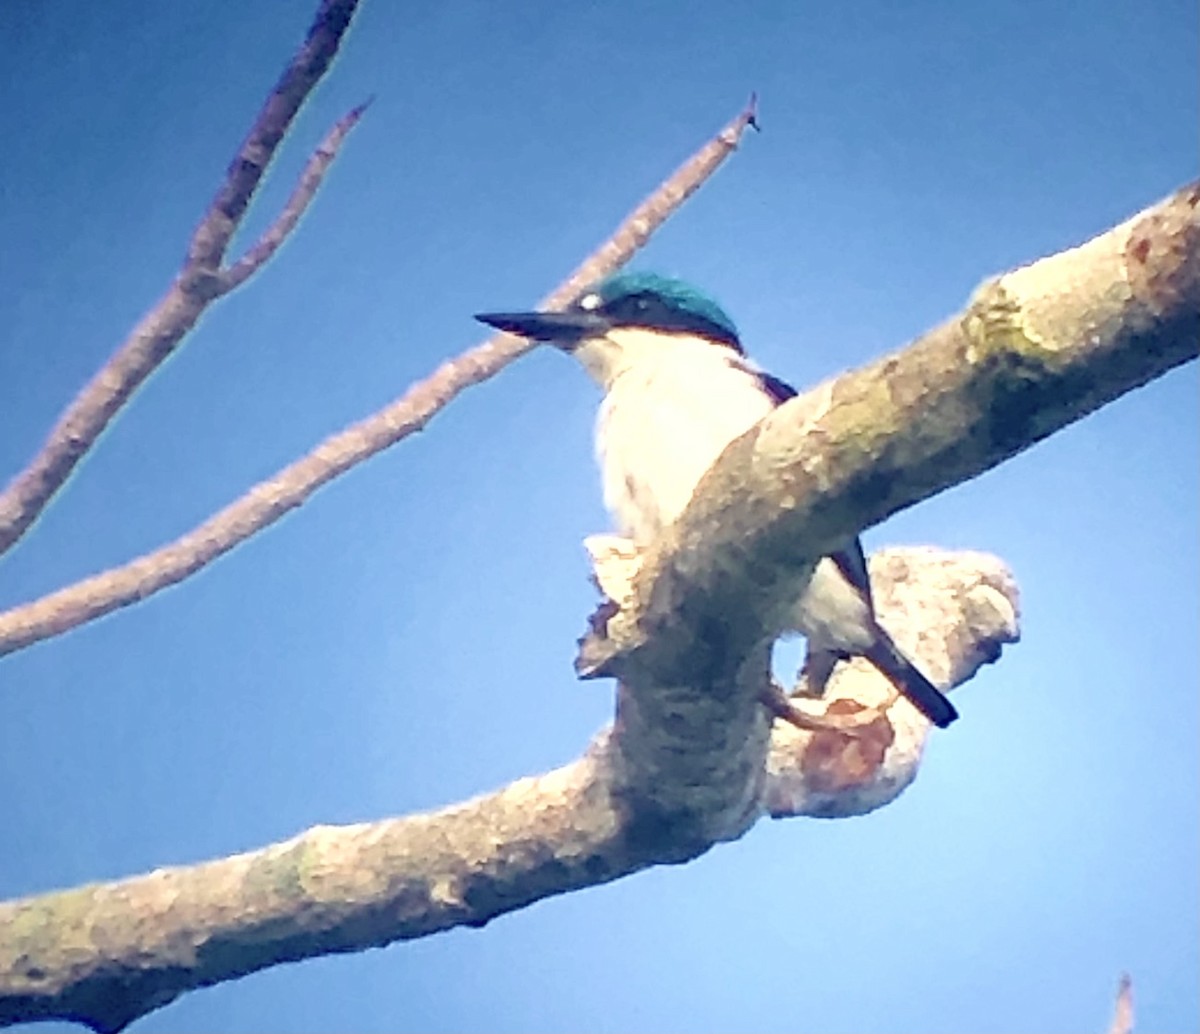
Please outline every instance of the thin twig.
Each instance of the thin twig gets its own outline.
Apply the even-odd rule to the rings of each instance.
[[[443,365],[377,413],[336,434],[174,542],[152,553],[0,614],[0,656],[61,633],[140,600],[191,575],[303,503],[321,486],[423,427],[460,392],[491,377],[534,346],[525,340],[500,333]],[[561,307],[576,298],[587,285],[625,264],[649,237],[734,151],[754,112],[749,106],[671,176],[619,226],[615,233],[542,302],[546,308]]]
[[[593,283],[623,266],[649,239],[673,212],[710,178],[739,145],[746,128],[752,126],[757,129],[757,96],[752,94],[745,108],[711,140],[684,163],[626,218],[610,238],[590,256],[557,288],[542,300],[542,307],[548,309],[564,308]]]
[[[309,159],[291,196],[276,221],[245,254],[242,258],[222,272],[219,279],[221,296],[228,293],[243,283],[269,260],[294,229],[309,206],[346,137],[358,122],[371,102],[369,100],[353,109],[335,124],[325,139]]]
[[[1120,978],[1113,1016],[1107,1034],[1132,1034],[1134,1027],[1134,1018],[1131,977],[1126,972]]]
[[[227,170],[226,177],[192,239],[185,268],[217,274],[230,243],[260,182],[299,109],[330,66],[355,12],[359,0],[322,0],[302,46],[281,76]]]
[[[227,170],[226,177],[192,237],[183,266],[166,293],[61,415],[39,452],[0,494],[0,554],[12,547],[34,523],[108,425],[153,371],[174,351],[214,300],[250,275],[254,270],[221,272],[219,265],[273,156],[300,107],[330,65],[357,5],[357,0],[323,0],[304,43],[279,80]],[[301,215],[287,211],[268,235],[277,231],[281,241]],[[349,121],[339,136],[336,128],[322,148],[336,137],[337,146],[358,116],[352,112],[339,126]],[[321,161],[326,168],[335,154],[322,159],[320,150],[310,162],[305,176]],[[304,191],[303,182],[287,207],[289,211]],[[311,192],[299,201],[301,209],[311,198]],[[258,263],[269,257],[271,247]]]

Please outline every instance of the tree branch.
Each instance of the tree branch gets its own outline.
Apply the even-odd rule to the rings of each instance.
[[[221,261],[278,146],[305,100],[330,66],[357,6],[357,0],[323,0],[304,43],[280,78],[227,171],[225,179],[193,235],[183,267],[163,297],[62,414],[40,451],[0,494],[0,555],[13,546],[38,518],[100,435],[139,387],[177,347],[211,303],[245,279],[257,267],[221,272]],[[306,195],[303,181],[276,228],[281,241],[295,224],[358,115],[353,112],[340,122],[323,145],[306,168],[306,178],[317,165],[321,170]],[[274,250],[274,246],[257,261],[260,266]]]
[[[1134,1015],[1131,977],[1127,974],[1122,974],[1119,982],[1112,1020],[1108,1029],[1108,1034],[1132,1034],[1134,1026]]]
[[[602,564],[597,577],[621,605],[583,643],[588,672],[610,671],[620,676],[615,724],[574,765],[438,813],[343,829],[317,828],[286,844],[214,863],[0,905],[0,1021],[67,1016],[109,1031],[193,988],[313,954],[351,950],[488,919],[546,896],[613,879],[649,865],[683,861],[744,832],[762,815],[852,815],[892,800],[915,776],[929,726],[873,672],[849,667],[836,674],[829,697],[813,705],[835,715],[867,710],[872,720],[852,732],[772,730],[759,698],[768,680],[768,649],[796,580],[839,539],[874,520],[983,469],[1196,354],[1200,315],[1195,186],[1086,245],[1002,277],[981,289],[963,315],[887,361],[847,374],[786,405],[728,448],[701,485],[689,510],[644,556],[634,556],[628,593]],[[1012,576],[995,559],[911,551],[874,559],[872,573],[882,622],[932,676],[947,687],[968,677],[1016,637],[1018,604]]]
[[[296,227],[309,206],[350,131],[355,127],[372,101],[368,100],[354,108],[339,120],[309,159],[292,194],[277,219],[241,259],[223,271],[218,278],[219,294],[223,296],[242,284],[268,261]]]
[[[61,633],[143,599],[188,577],[303,503],[321,486],[423,427],[460,392],[491,377],[533,347],[526,339],[500,334],[440,366],[429,378],[410,387],[402,396],[373,415],[331,437],[174,542],[130,562],[0,614],[0,656]],[[560,308],[574,300],[587,286],[623,265],[686,199],[732,154],[754,116],[753,102],[671,176],[624,220],[613,235],[540,304],[545,308]],[[279,223],[242,260],[251,264],[277,231]],[[339,126],[356,117],[353,111]]]
[[[769,731],[762,708],[748,708],[745,730],[731,730],[714,721],[704,725],[699,742],[659,773],[654,808],[648,808],[631,744],[657,732],[655,708],[637,712],[624,703],[616,725],[598,736],[582,758],[562,768],[441,811],[368,824],[314,828],[285,843],[219,861],[0,904],[0,1024],[51,1018],[72,1019],[100,1031],[114,1031],[192,988],[229,980],[280,962],[383,945],[462,925],[476,926],[542,898],[609,881],[653,865],[685,861],[707,849],[717,837],[695,836],[702,815],[723,809],[721,784],[692,778],[752,767],[754,792],[742,800],[741,830],[761,816],[851,814],[884,804],[912,782],[929,726],[898,709],[883,713],[867,738],[825,733],[805,734],[777,725],[769,739],[770,765],[764,768]],[[928,669],[956,685],[1016,637],[1015,585],[999,560],[981,554],[910,550],[874,557],[873,572],[882,617]],[[843,701],[876,693],[879,681],[873,673],[848,670],[837,675],[830,691]]]
[[[715,648],[732,662],[785,629],[795,582],[849,535],[935,493],[976,476],[1103,405],[1198,355],[1200,340],[1200,184],[1192,184],[1132,219],[1083,245],[988,281],[977,291],[965,311],[905,349],[793,399],[731,445],[703,481],[689,510],[647,552],[619,611],[596,625],[583,642],[577,667],[582,675],[613,675],[627,682],[695,671],[697,630],[720,629]]]
[[[788,724],[775,725],[767,761],[768,780],[762,806],[772,818],[806,817],[837,818],[864,814],[890,803],[915,779],[930,725],[868,662],[859,660],[838,666],[820,705],[822,711],[844,716],[866,709],[877,714],[869,726],[849,734],[831,732],[801,733]],[[870,575],[877,607],[884,625],[907,655],[919,659],[922,669],[936,684],[949,690],[966,682],[984,665],[998,661],[1003,646],[1019,641],[1019,591],[1013,574],[1001,560],[988,554],[965,551],[947,552],[931,548],[886,549],[870,558]]]

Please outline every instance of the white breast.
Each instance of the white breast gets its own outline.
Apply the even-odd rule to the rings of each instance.
[[[628,361],[611,380],[597,419],[596,448],[602,472],[605,503],[622,533],[640,543],[648,542],[682,513],[699,481],[728,444],[774,409],[773,401],[761,389],[752,367],[733,351],[697,338],[655,335],[654,339],[625,342]]]
[[[602,472],[604,500],[620,532],[640,545],[650,542],[687,507],[696,486],[728,444],[766,416],[776,404],[761,388],[754,366],[733,351],[700,339],[630,329],[612,331],[581,349],[579,357],[597,381],[608,389],[597,420],[596,449]],[[809,638],[810,649],[860,652],[875,641],[875,625],[868,600],[848,583],[832,560],[823,559],[809,582],[798,587],[793,626]]]

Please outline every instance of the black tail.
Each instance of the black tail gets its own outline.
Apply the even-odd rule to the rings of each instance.
[[[865,656],[912,704],[936,726],[943,728],[949,725],[958,717],[958,713],[946,696],[923,675],[898,649],[886,632],[881,630],[877,640]]]

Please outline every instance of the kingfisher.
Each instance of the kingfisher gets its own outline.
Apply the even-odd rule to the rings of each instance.
[[[553,345],[575,358],[603,392],[594,439],[605,504],[622,535],[644,548],[683,513],[698,483],[729,444],[797,393],[789,384],[761,370],[747,357],[734,322],[715,300],[685,281],[649,272],[620,272],[592,286],[564,311],[490,312],[474,317],[498,330]],[[818,562],[809,581],[799,590],[791,619],[808,644],[802,674],[807,694],[820,695],[838,662],[857,655],[868,659],[931,723],[944,728],[958,716],[954,706],[898,648],[877,619],[861,540],[856,536]]]

